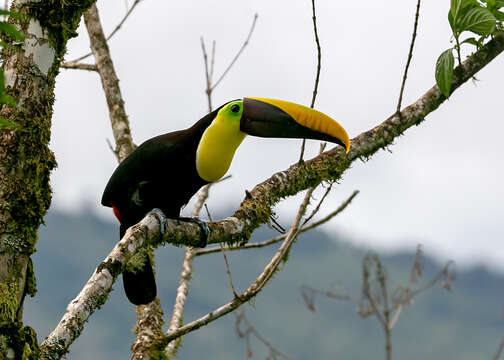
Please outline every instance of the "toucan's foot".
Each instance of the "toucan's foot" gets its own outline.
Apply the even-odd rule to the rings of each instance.
[[[146,215],[148,215],[152,214],[156,216],[160,224],[160,233],[162,234],[165,232],[166,228],[166,224],[167,220],[165,215],[164,215],[163,211],[158,208],[154,208]]]
[[[180,221],[193,222],[197,224],[200,228],[201,229],[200,238],[200,242],[195,246],[202,248],[206,247],[210,234],[210,230],[206,222],[201,220],[197,217],[180,217],[179,219]]]

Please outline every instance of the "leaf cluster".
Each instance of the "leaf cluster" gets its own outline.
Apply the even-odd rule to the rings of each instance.
[[[461,63],[460,47],[464,44],[474,45],[477,49],[481,48],[486,40],[498,32],[503,30],[504,12],[504,0],[451,0],[450,9],[448,13],[448,19],[456,45],[442,53],[439,57],[436,64],[435,74],[436,82],[442,94],[449,98],[450,92],[455,60],[453,50],[456,51],[459,64]],[[472,36],[460,41],[461,34],[468,31],[477,36]]]
[[[7,38],[11,38],[15,41],[20,42],[24,40],[23,36],[14,25],[8,22],[7,17],[18,18],[22,15],[15,12],[3,9],[0,9],[0,15],[5,19],[0,21],[0,48],[8,47],[13,46],[4,40]],[[4,73],[2,68],[0,68],[0,105],[7,104],[16,107],[17,105],[13,98],[5,93]],[[15,125],[4,118],[0,117],[0,128],[8,128],[12,129],[15,128]]]

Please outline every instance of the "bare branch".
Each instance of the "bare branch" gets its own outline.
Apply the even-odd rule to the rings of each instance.
[[[210,72],[209,76],[211,82],[212,81],[214,72],[215,58],[216,42],[214,39],[212,42],[211,65],[210,63]]]
[[[410,276],[408,280],[408,285],[410,285],[416,282],[418,278],[422,276],[423,274],[423,253],[422,246],[423,245],[419,244],[415,253],[415,256],[413,264],[410,272]]]
[[[389,329],[392,330],[398,320],[403,308],[403,306],[402,304],[398,304],[395,309],[393,316],[389,323]]]
[[[91,71],[98,71],[98,69],[96,65],[94,64],[89,64],[74,62],[63,62],[60,66],[61,68],[70,69],[75,69]]]
[[[324,201],[332,189],[332,187],[333,183],[330,183],[321,199],[320,200],[317,205],[308,217],[304,220],[303,225],[304,225],[310,221],[319,211]]]
[[[135,0],[131,7],[128,9],[125,15],[122,19],[110,34],[106,37],[106,41],[110,40],[117,32],[119,30],[135,8],[142,0]],[[75,63],[79,62],[92,55],[94,53],[90,52],[71,61],[68,63]]]
[[[350,296],[346,294],[342,294],[338,292],[332,291],[323,291],[304,285],[302,285],[300,289],[303,299],[306,305],[310,311],[314,312],[316,311],[315,302],[315,297],[318,295],[322,295],[335,300],[343,301],[347,301],[356,304],[360,303]]]
[[[407,75],[410,64],[412,58],[414,45],[416,37],[418,24],[418,20],[420,11],[420,6],[421,0],[418,0],[417,3],[415,18],[414,27],[407,61],[405,68],[398,102],[396,112],[399,113],[401,109],[402,101],[403,94],[407,77]]]
[[[190,247],[186,247],[184,254],[182,269],[172,314],[170,321],[170,325],[168,329],[168,333],[177,330],[183,323],[183,313],[189,289],[189,283],[192,277],[193,270],[192,265],[194,257],[194,248]],[[174,357],[181,343],[182,338],[180,337],[173,341],[169,342],[165,348],[165,352],[169,358]]]
[[[315,0],[312,0],[312,17],[314,33],[317,50],[317,61],[316,76],[314,86],[311,103],[310,107],[313,108],[315,104],[316,98],[318,92],[318,88],[320,76],[321,66],[321,48],[318,34],[316,18]]]
[[[225,263],[228,280],[234,296],[238,298],[238,295],[235,289],[232,279],[230,267],[229,262],[223,247],[222,243],[220,243],[221,252],[223,256]],[[205,207],[209,220],[212,221],[212,218],[209,210],[207,204],[205,204]]]
[[[311,103],[310,107],[313,108],[315,103],[316,98],[318,91],[318,87],[320,75],[321,65],[321,48],[319,39],[318,34],[316,18],[315,0],[312,0],[312,17],[314,33],[317,50],[317,64],[315,81],[314,86]],[[305,149],[306,139],[302,139],[301,151],[299,160],[300,162],[303,160],[304,154]]]
[[[128,118],[124,108],[124,101],[122,97],[119,85],[119,81],[117,77],[103,31],[98,13],[97,7],[94,3],[84,14],[85,23],[89,34],[92,49],[107,101],[111,123],[116,144],[116,152],[120,162],[133,151],[135,147],[132,141]]]
[[[210,113],[212,110],[211,92],[212,92],[211,86],[211,82],[208,64],[208,57],[203,37],[200,38],[202,50],[205,68],[206,85],[206,89],[205,92],[207,96],[208,106],[208,112]]]
[[[500,357],[504,349],[504,338],[503,338],[500,343],[496,352],[492,358],[492,360],[498,360]]]
[[[255,28],[255,25],[258,17],[258,13],[254,14],[254,18],[250,29],[247,37],[245,41],[235,56],[219,78],[218,79],[209,89],[212,91],[215,89],[227,74],[241,55],[245,48],[248,44],[253,32]],[[212,75],[213,73],[213,64],[212,66]]]
[[[287,360],[291,359],[287,355],[281,352],[276,348],[264,337],[251,325],[243,311],[242,311],[235,315],[236,322],[235,323],[235,329],[237,334],[239,338],[244,338],[246,342],[247,350],[247,358],[250,358],[252,355],[252,350],[250,344],[250,337],[253,336],[262,343],[268,348],[269,354],[268,359],[276,359],[279,357]]]
[[[238,293],[237,293],[232,280],[231,272],[229,262],[225,252],[224,246],[223,246],[221,242],[219,245],[220,245],[221,252],[223,256],[225,262],[226,270],[227,275],[230,286],[234,296],[237,297],[239,296]]]

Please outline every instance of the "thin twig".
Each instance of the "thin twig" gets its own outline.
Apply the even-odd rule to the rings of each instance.
[[[312,17],[314,33],[317,50],[317,63],[316,76],[314,86],[311,103],[310,107],[313,108],[315,103],[316,98],[318,91],[318,87],[320,75],[321,65],[321,48],[318,34],[316,18],[315,0],[312,0]],[[299,162],[303,161],[304,153],[305,149],[306,139],[303,139],[302,141],[300,157]]]
[[[204,41],[203,37],[200,38],[200,39],[202,50],[205,68],[206,85],[206,89],[205,92],[207,96],[208,106],[208,112],[210,113],[212,110],[212,106],[211,93],[212,91],[211,86],[211,82],[208,63],[208,58]]]
[[[237,297],[239,296],[235,289],[232,279],[229,262],[226,254],[225,251],[224,247],[222,243],[218,244],[220,245],[221,252],[223,256],[225,263],[226,267],[226,271],[228,278],[228,280],[234,296]]]
[[[317,205],[309,216],[304,220],[303,225],[304,225],[310,221],[313,217],[313,216],[317,214],[321,207],[321,206],[328,195],[332,189],[332,187],[333,183],[330,183],[325,192],[320,200]]]
[[[318,87],[319,83],[321,67],[321,48],[318,34],[316,18],[315,0],[312,0],[312,17],[314,33],[317,50],[317,63],[316,76],[314,86],[311,103],[310,107],[312,108],[314,107],[318,91]]]
[[[340,213],[348,206],[359,192],[358,190],[355,190],[348,199],[343,202],[338,208],[329,214],[325,217],[309,225],[305,225],[300,228],[298,232],[302,233],[317,227],[327,222]],[[228,251],[242,250],[249,249],[260,248],[268,246],[279,242],[285,239],[285,237],[288,235],[284,234],[266,241],[254,243],[250,243],[240,246],[226,246],[224,250]],[[203,249],[198,249],[195,254],[195,256],[207,255],[208,254],[215,253],[220,251],[220,247],[213,247],[215,248]]]
[[[130,15],[134,9],[142,0],[135,0],[135,1],[126,13],[124,17],[122,19],[110,34],[106,37],[106,41],[109,41],[117,32],[119,30]],[[77,63],[92,55],[94,53],[90,52],[88,53],[66,63]]]
[[[418,0],[416,10],[414,26],[408,57],[403,76],[401,88],[398,102],[396,112],[400,113],[402,102],[403,94],[407,77],[407,75],[410,64],[413,54],[414,45],[416,37],[418,24],[421,0]]]
[[[211,57],[210,72],[209,76],[210,78],[210,82],[213,78],[214,71],[215,59],[216,42],[214,39],[212,42],[212,50]]]
[[[70,69],[74,69],[92,71],[98,71],[98,67],[94,64],[90,64],[74,62],[65,62],[61,63],[60,68]]]
[[[110,151],[113,153],[119,163],[120,160],[118,156],[118,153],[117,152],[112,145],[111,141],[107,138],[106,137],[106,142],[108,146]]]
[[[253,22],[247,37],[245,41],[237,53],[228,66],[224,71],[222,74],[214,84],[210,87],[210,91],[213,91],[219,84],[227,74],[237,60],[248,44],[253,32],[255,28],[255,26],[258,16],[257,12],[254,16]]]
[[[403,304],[398,304],[395,309],[393,316],[389,323],[389,329],[392,330],[398,320],[403,308]]]
[[[235,327],[238,337],[245,338],[246,343],[247,347],[247,358],[250,358],[252,354],[250,343],[250,335],[252,335],[258,340],[264,344],[269,350],[269,354],[268,359],[276,359],[279,357],[288,360],[291,358],[277,349],[276,349],[271,342],[270,342],[264,337],[251,325],[243,311],[242,311],[235,315],[236,320]],[[245,329],[243,331],[241,328],[242,323],[245,325]]]
[[[371,306],[373,311],[370,313],[374,313],[379,321],[385,329],[388,326],[386,321],[379,309],[378,306],[369,290],[369,288],[368,288],[364,290],[363,289],[363,294],[369,302]]]
[[[500,357],[504,349],[504,338],[503,338],[500,343],[496,352],[492,358],[492,360],[498,360]]]
[[[221,252],[223,256],[225,262],[227,275],[228,276],[228,280],[234,296],[238,298],[238,295],[235,289],[232,279],[229,262],[224,250],[222,243],[220,243]],[[207,215],[210,221],[212,221],[212,218],[209,210],[207,204],[205,204],[205,209],[207,213]]]

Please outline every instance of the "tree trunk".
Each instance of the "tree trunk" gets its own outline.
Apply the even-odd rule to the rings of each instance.
[[[24,42],[17,42],[13,39],[5,39],[9,45],[2,52],[6,91],[18,103],[18,108],[4,104],[0,112],[0,116],[12,123],[14,128],[0,128],[0,358],[31,359],[40,357],[35,331],[22,324],[22,313],[23,299],[26,294],[33,296],[36,291],[36,283],[30,256],[34,253],[38,229],[51,202],[51,189],[49,183],[50,171],[57,165],[54,156],[48,147],[54,99],[54,89],[55,79],[65,52],[67,40],[74,36],[82,14],[93,2],[92,0],[79,1],[75,0],[48,0],[36,2],[22,0],[14,2],[11,9],[23,15],[20,19],[11,20],[24,36]]]

